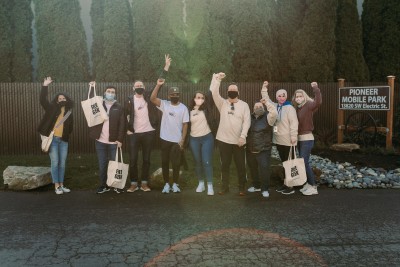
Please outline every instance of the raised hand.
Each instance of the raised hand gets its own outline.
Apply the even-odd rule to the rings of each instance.
[[[165,57],[165,65],[164,70],[168,71],[169,68],[172,60],[169,55],[170,54],[166,54]]]
[[[220,81],[226,77],[226,74],[222,72],[221,72],[217,74],[217,79],[221,80]]]
[[[164,84],[165,83],[165,79],[161,78],[160,77],[157,81],[157,85],[160,86]]]
[[[262,88],[267,88],[269,84],[268,81],[264,81]]]
[[[96,83],[95,81],[91,81],[90,83],[89,81],[89,86],[91,87],[95,87]]]
[[[44,79],[43,86],[47,86],[51,83],[53,82],[51,78],[52,77],[47,77]]]
[[[318,83],[316,82],[312,82],[311,85],[311,87],[315,88],[313,87],[318,87]]]

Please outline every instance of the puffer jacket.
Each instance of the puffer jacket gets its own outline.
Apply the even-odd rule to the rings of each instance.
[[[254,153],[272,149],[272,131],[273,127],[268,124],[267,116],[269,112],[264,112],[263,115],[256,118],[254,114],[251,115],[251,125],[249,129],[246,141],[246,147],[248,151]]]
[[[117,102],[114,102],[110,109],[109,114],[109,142],[113,142],[118,141],[122,143],[124,139],[124,137],[126,130],[126,120],[124,115],[124,111],[122,105]],[[89,128],[89,136],[94,139],[99,139],[103,128],[103,123]],[[108,110],[103,100],[103,105],[106,111]]]
[[[59,93],[55,96],[51,102],[48,101],[48,86],[42,86],[39,100],[41,105],[44,109],[45,113],[41,120],[37,129],[40,134],[45,136],[49,136],[50,132],[54,129],[56,121],[59,116],[61,112],[61,106],[57,103],[59,95],[63,95],[66,99],[67,102],[65,108],[65,114],[70,110],[72,110],[74,104],[71,98],[67,95],[63,93]],[[63,133],[61,139],[66,142],[68,142],[70,134],[72,133],[73,127],[73,114],[70,114],[69,116],[63,124]]]

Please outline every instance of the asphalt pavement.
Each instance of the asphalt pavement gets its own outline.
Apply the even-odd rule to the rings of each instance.
[[[208,196],[204,193],[195,193],[193,189],[183,189],[182,193],[162,194],[158,191],[117,194],[113,192],[98,195],[91,191],[73,191],[67,194],[57,195],[51,191],[16,192],[0,191],[0,266],[234,266],[400,266],[400,190],[340,190],[321,188],[317,196],[304,197],[297,191],[294,195],[285,196],[272,191],[269,199],[264,199],[260,193],[250,193],[241,198],[235,191],[223,196]]]

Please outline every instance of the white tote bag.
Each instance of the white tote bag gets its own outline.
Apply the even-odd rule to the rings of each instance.
[[[304,159],[302,158],[298,158],[297,159],[295,146],[291,146],[289,154],[288,160],[282,163],[285,170],[285,177],[284,184],[289,187],[297,186],[301,186],[302,185],[307,181],[307,177],[305,169]],[[294,159],[291,158],[292,152],[292,147],[294,150]]]
[[[101,96],[97,96],[96,93],[95,86],[93,86],[94,93],[94,97],[90,98],[89,99],[92,86],[89,86],[89,89],[88,96],[87,100],[81,101],[81,105],[84,112],[85,117],[87,121],[88,126],[91,127],[102,123],[106,120],[108,120],[108,116],[103,106],[103,100]]]
[[[51,132],[49,136],[40,135],[41,137],[42,142],[41,144],[41,148],[43,152],[49,152],[49,149],[53,139],[54,134],[54,130],[52,131]]]
[[[109,161],[108,165],[107,178],[107,185],[114,188],[123,189],[125,186],[128,174],[129,166],[129,164],[124,164],[123,161],[122,149],[121,148],[117,148],[116,154],[115,161]],[[119,153],[121,158],[121,162],[119,162],[118,157]]]

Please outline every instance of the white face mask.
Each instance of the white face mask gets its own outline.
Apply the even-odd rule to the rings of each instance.
[[[196,104],[196,106],[200,106],[204,103],[204,99],[196,99],[198,98],[194,99],[194,100]]]
[[[296,96],[296,100],[295,98],[296,103],[300,105],[304,103],[305,99],[303,96]]]

